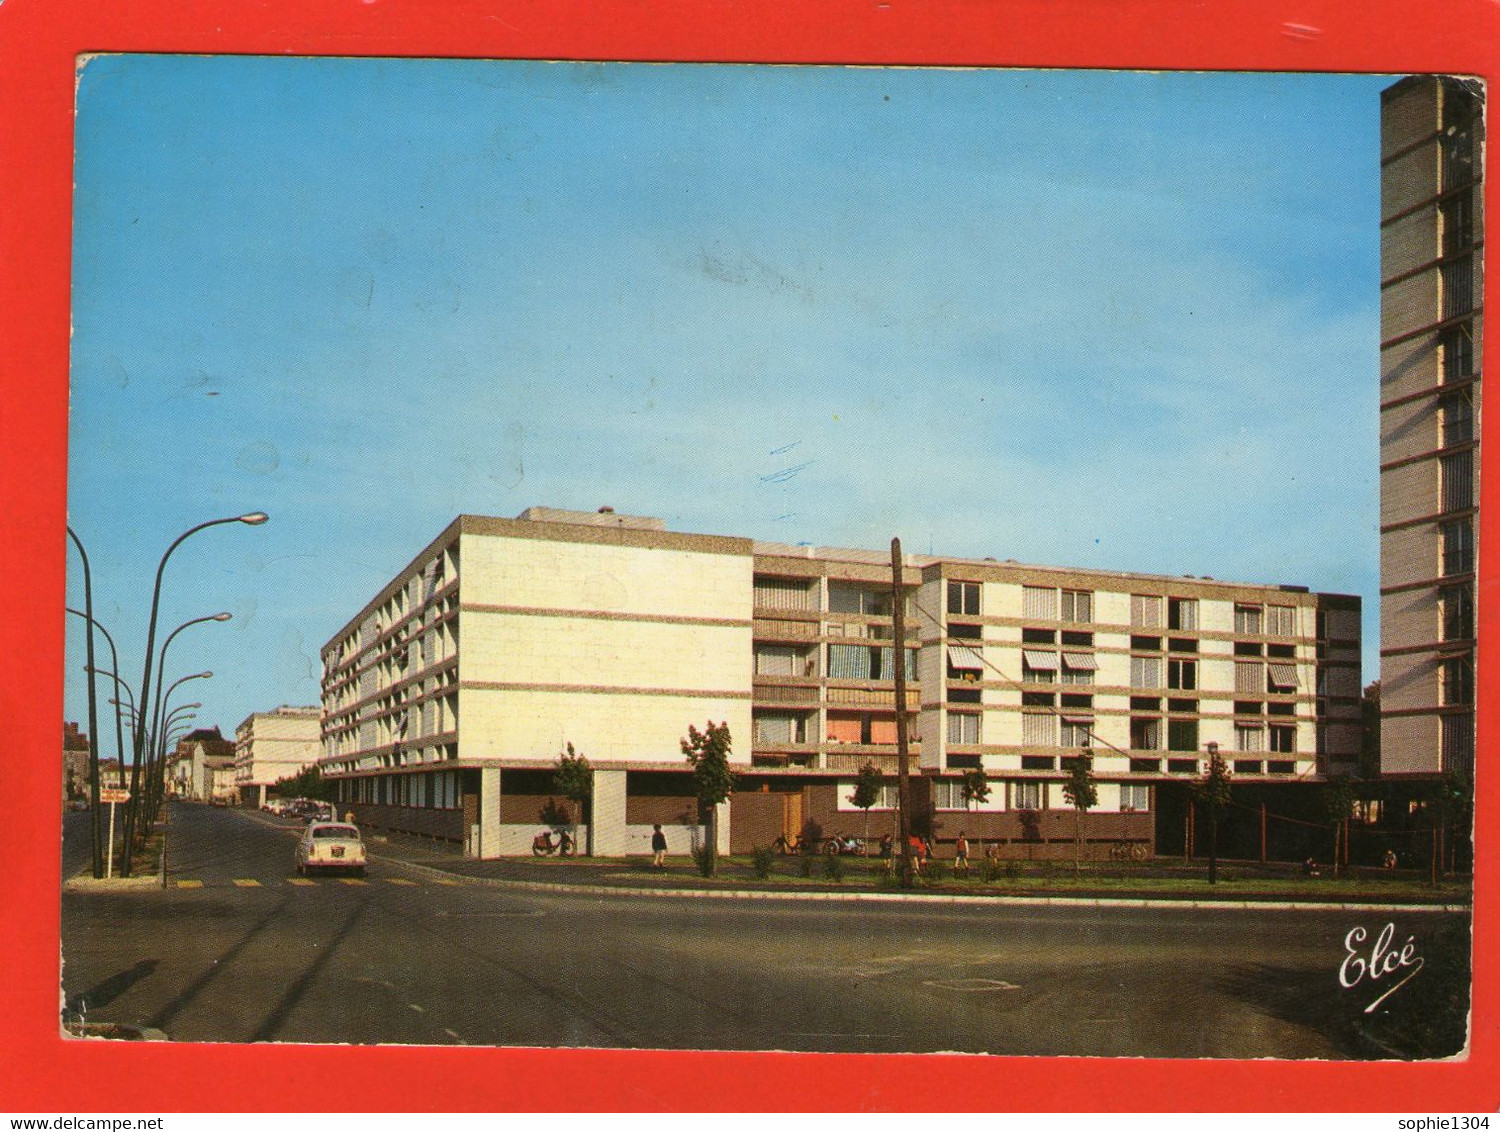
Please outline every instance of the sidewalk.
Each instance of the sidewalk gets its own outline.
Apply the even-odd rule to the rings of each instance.
[[[476,884],[520,890],[593,895],[628,893],[641,896],[752,899],[896,902],[916,901],[1014,906],[1061,905],[1155,908],[1346,910],[1468,914],[1470,903],[1453,901],[1451,894],[1433,893],[1430,898],[1388,897],[1375,883],[1357,892],[1340,891],[1325,899],[1310,898],[1303,885],[1280,892],[1236,893],[1233,880],[1211,888],[1205,881],[1188,891],[1165,895],[1146,882],[1136,891],[1121,889],[1035,891],[1001,881],[991,885],[952,881],[906,890],[876,884],[863,872],[836,883],[821,877],[822,858],[815,858],[812,879],[797,875],[797,857],[778,858],[776,879],[760,882],[739,860],[722,864],[720,877],[702,879],[687,856],[670,859],[667,870],[654,870],[647,858],[511,858],[472,861],[418,839],[372,831],[366,837],[371,860]],[[1201,875],[1203,868],[1185,872],[1190,876]]]

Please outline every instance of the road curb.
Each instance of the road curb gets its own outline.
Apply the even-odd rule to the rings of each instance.
[[[1258,910],[1457,914],[1469,913],[1469,905],[1283,901],[1182,900],[1051,896],[1046,897],[928,893],[862,892],[810,892],[733,889],[695,889],[562,883],[469,876],[399,858],[370,853],[370,859],[464,884],[557,895],[564,895],[887,903],[933,903],[949,905],[1020,907],[1037,906],[1254,911]]]

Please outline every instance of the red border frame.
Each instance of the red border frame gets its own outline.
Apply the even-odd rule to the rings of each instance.
[[[985,1067],[960,1057],[673,1053],[66,1043],[57,1038],[56,758],[60,747],[72,112],[76,55],[106,51],[978,65],[1459,73],[1492,76],[1500,7],[1481,0],[1449,0],[1425,19],[1409,0],[1214,0],[761,0],[451,0],[440,5],[408,0],[5,0],[0,9],[0,228],[0,472],[8,537],[0,540],[0,622],[9,638],[0,653],[0,702],[8,725],[0,845],[8,881],[0,934],[8,992],[0,1029],[0,1106],[10,1111],[111,1111],[402,1110],[412,1105],[411,1081],[420,1081],[422,1103],[453,1110],[934,1110],[960,1103],[975,1109],[1066,1110],[1079,1102],[1128,1110],[1493,1111],[1500,1102],[1494,963],[1477,945],[1472,1054],[1466,1062],[1435,1064],[1007,1060]],[[1480,774],[1476,939],[1493,940],[1498,791]],[[1492,567],[1481,571],[1479,615],[1486,643],[1499,631]],[[1479,734],[1484,748],[1497,723],[1497,698],[1480,698]],[[1481,530],[1481,566],[1495,562],[1497,536]],[[1480,688],[1486,688],[1488,649],[1481,649]],[[1484,474],[1483,494],[1496,490],[1496,474]]]

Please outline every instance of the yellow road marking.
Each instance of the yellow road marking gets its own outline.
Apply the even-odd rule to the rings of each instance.
[[[233,885],[240,887],[259,887],[261,883],[257,880],[251,879],[233,879]]]
[[[409,879],[399,878],[386,878],[388,884],[410,886],[414,886],[418,883]]]
[[[358,878],[339,878],[341,883],[348,885],[366,885],[368,881]]]
[[[316,881],[306,878],[296,877],[294,878],[288,878],[288,883],[293,885],[304,886],[312,886],[316,884]]]
[[[178,888],[194,889],[203,887],[203,883],[201,880],[187,879],[177,880],[175,883]]]
[[[456,880],[449,878],[434,878],[432,883],[440,885],[451,886],[455,886],[461,883]]]

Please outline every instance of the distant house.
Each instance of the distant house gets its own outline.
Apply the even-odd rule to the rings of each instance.
[[[321,706],[282,706],[271,711],[251,713],[236,729],[234,787],[242,804],[258,806],[265,802],[268,788],[316,764],[321,755]]]
[[[233,770],[235,750],[234,742],[223,737],[219,727],[196,729],[180,740],[169,760],[168,777],[174,793],[181,797],[197,801],[209,801],[216,797],[231,799],[234,793]]]
[[[63,739],[62,801],[89,797],[89,767],[91,748],[89,736],[81,732],[79,723],[65,721]]]

